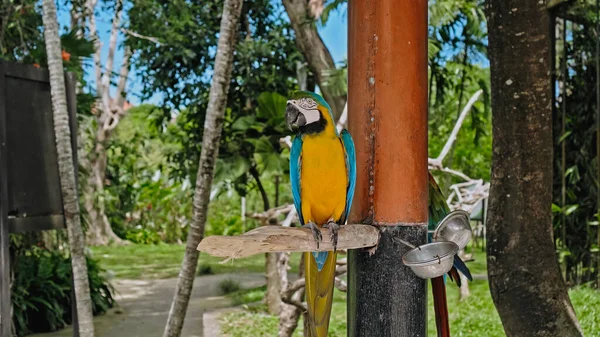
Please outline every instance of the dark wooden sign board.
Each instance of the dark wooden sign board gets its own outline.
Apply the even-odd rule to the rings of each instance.
[[[47,70],[12,62],[0,61],[0,336],[11,336],[9,233],[65,228],[65,224],[55,141],[49,74]],[[77,168],[77,150],[76,139],[77,135],[76,100],[76,80],[72,73],[66,75],[67,100],[70,120],[71,138],[75,168]]]

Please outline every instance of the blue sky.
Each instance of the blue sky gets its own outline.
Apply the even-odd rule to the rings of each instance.
[[[343,61],[347,56],[347,21],[346,16],[347,12],[345,4],[340,9],[330,15],[328,23],[325,27],[319,27],[322,39],[330,51],[335,62]],[[112,13],[102,13],[96,16],[97,29],[100,39],[103,44],[101,52],[103,63],[106,59],[108,51],[108,43],[111,25]],[[136,76],[135,69],[130,70],[128,85],[128,100],[135,105],[142,103],[139,97],[142,87],[142,79]],[[68,27],[70,22],[69,8],[62,6],[58,10],[58,16],[59,22],[62,27]],[[122,61],[124,52],[122,48],[118,48],[116,52],[114,70],[118,70]],[[92,69],[91,65],[87,71],[87,79],[89,83],[95,83],[93,67]],[[156,104],[160,102],[160,95],[157,94],[145,102]],[[121,33],[118,40],[118,46],[123,39]],[[89,65],[92,64],[90,59]]]

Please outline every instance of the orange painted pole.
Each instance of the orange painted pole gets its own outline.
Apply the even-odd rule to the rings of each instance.
[[[375,337],[392,336],[409,337],[426,335],[426,280],[420,279],[401,262],[401,257],[409,248],[399,242],[397,237],[416,245],[425,244],[427,239],[427,205],[428,201],[427,174],[427,0],[350,0],[348,5],[349,21],[349,102],[349,129],[355,141],[358,167],[356,191],[349,223],[370,223],[381,228],[381,238],[374,255],[364,250],[349,251],[348,294],[348,336],[366,336]]]

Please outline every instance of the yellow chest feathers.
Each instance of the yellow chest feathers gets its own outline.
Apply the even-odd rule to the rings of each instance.
[[[338,221],[345,208],[347,184],[347,175],[344,150],[340,139],[336,137],[314,136],[303,137],[301,169],[301,189],[302,211],[305,223],[312,221],[321,226],[330,220]]]

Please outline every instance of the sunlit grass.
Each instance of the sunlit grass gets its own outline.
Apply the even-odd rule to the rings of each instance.
[[[152,245],[131,244],[124,246],[90,247],[94,258],[98,259],[102,267],[108,271],[113,273],[116,278],[125,279],[157,279],[177,277],[184,257],[185,245],[170,245],[166,244]],[[264,272],[265,260],[264,255],[260,254],[245,258],[237,259],[221,264],[222,258],[217,258],[201,253],[199,263],[206,271],[208,265],[212,274]],[[293,255],[292,272],[296,272],[299,259],[299,255]]]
[[[478,278],[486,275],[486,268],[485,253],[478,248],[472,250],[474,260],[467,263],[471,271],[476,278],[470,285],[471,296],[459,302],[459,289],[453,283],[449,283],[447,289],[450,322],[452,336],[472,336],[501,337],[505,336],[500,319],[493,304],[487,281]],[[232,313],[224,316],[221,320],[223,333],[229,337],[248,336],[265,337],[275,335],[278,330],[278,317],[268,315],[264,309],[260,306],[250,311]],[[569,293],[586,337],[600,337],[600,291],[582,287],[573,289]],[[334,294],[334,301],[329,332],[329,336],[338,337],[346,336],[346,294],[336,290]],[[437,336],[436,330],[431,291],[429,289],[428,298],[428,336]],[[245,291],[253,294],[252,298],[237,303],[247,303],[254,299],[262,299],[264,295],[264,288]],[[294,336],[302,336],[302,323],[300,320],[298,328]]]

